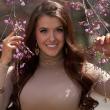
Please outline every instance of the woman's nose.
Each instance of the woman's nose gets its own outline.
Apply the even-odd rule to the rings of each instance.
[[[55,39],[55,34],[56,33],[52,32],[51,31],[50,36],[49,38],[51,42],[55,41],[56,37]]]

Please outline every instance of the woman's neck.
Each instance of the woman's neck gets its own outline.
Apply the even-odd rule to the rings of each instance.
[[[59,66],[63,64],[63,55],[64,54],[60,53],[56,56],[52,57],[54,56],[49,56],[42,52],[41,51],[39,57],[40,55],[40,63],[39,61],[40,65],[40,66],[47,67],[48,66],[49,67],[55,66]],[[50,68],[50,69],[51,69],[52,68]]]

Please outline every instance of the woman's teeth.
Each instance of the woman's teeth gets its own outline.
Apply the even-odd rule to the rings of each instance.
[[[47,47],[49,47],[53,48],[57,46],[58,45],[47,45]]]

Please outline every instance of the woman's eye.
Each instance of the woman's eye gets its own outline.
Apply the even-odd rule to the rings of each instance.
[[[56,30],[59,32],[64,32],[64,29],[60,28]]]
[[[46,33],[48,31],[46,30],[40,30],[41,33]]]

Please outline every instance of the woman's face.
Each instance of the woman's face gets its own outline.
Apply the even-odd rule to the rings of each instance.
[[[41,17],[40,17],[38,21],[37,20],[36,29],[36,38],[40,51],[49,56],[56,56],[61,52],[64,45],[64,32],[63,25],[60,20],[56,17],[53,17],[45,15]]]

